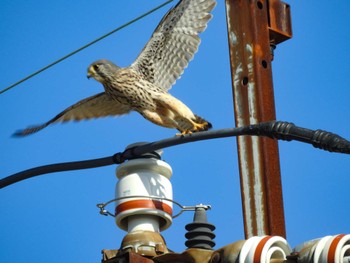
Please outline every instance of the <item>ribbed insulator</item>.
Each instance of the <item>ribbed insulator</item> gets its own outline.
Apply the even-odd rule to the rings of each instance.
[[[185,227],[188,232],[184,236],[188,239],[184,244],[189,248],[193,248],[212,249],[215,245],[214,238],[216,237],[212,230],[215,230],[215,226],[207,222],[206,209],[202,207],[195,208],[195,213],[193,223],[188,223]]]

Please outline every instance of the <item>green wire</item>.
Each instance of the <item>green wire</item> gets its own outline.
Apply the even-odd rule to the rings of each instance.
[[[138,17],[128,22],[117,28],[87,44],[72,52],[59,59],[44,67],[35,72],[20,80],[4,89],[0,91],[0,95],[1,94],[24,82],[31,78],[48,69],[55,65],[72,56],[81,51],[94,44],[103,39],[120,30],[126,27],[143,18],[159,9],[173,1],[174,0],[169,0],[158,6]]]

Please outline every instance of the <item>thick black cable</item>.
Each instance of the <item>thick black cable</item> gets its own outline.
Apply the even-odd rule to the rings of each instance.
[[[245,135],[265,136],[274,139],[286,140],[287,141],[295,140],[311,144],[317,148],[332,152],[336,152],[350,154],[350,142],[336,134],[320,130],[314,130],[298,127],[291,123],[278,121],[273,121],[241,127],[195,133],[182,136],[178,136],[129,148],[122,152],[117,153],[113,156],[90,160],[55,164],[38,167],[23,171],[7,177],[0,180],[0,189],[20,181],[36,176],[47,173],[93,168],[115,164],[120,164],[127,160],[134,159],[144,154],[153,152],[157,150],[173,146],[197,141]]]
[[[112,156],[107,157],[96,159],[81,161],[70,162],[53,164],[41,166],[23,171],[4,178],[0,180],[0,189],[20,181],[44,174],[58,172],[76,170],[94,168],[115,164]]]
[[[129,159],[133,159],[140,155],[175,145],[203,140],[220,138],[244,135],[251,135],[268,137],[274,139],[289,141],[294,140],[311,144],[316,148],[322,149],[330,152],[334,152],[350,154],[350,142],[335,134],[326,131],[318,130],[314,131],[309,129],[298,127],[292,123],[279,121],[272,121],[241,127],[224,129],[220,130],[215,130],[203,132],[172,138],[162,140],[135,147],[128,149],[121,153],[117,153],[114,157],[116,164],[121,163]]]

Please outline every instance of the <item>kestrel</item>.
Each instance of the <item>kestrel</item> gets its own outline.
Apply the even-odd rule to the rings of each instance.
[[[211,129],[211,123],[196,115],[182,102],[167,92],[181,75],[196,52],[200,43],[199,33],[203,32],[212,16],[210,13],[216,5],[215,0],[182,0],[164,16],[148,42],[134,62],[129,67],[121,68],[107,60],[99,60],[91,64],[88,68],[88,78],[92,77],[103,85],[105,91],[82,100],[69,107],[47,122],[41,125],[35,126],[19,131],[14,135],[23,136],[34,133],[53,123],[87,119],[127,114],[131,111],[136,111],[148,120],[158,125],[169,128],[174,128],[185,134]]]

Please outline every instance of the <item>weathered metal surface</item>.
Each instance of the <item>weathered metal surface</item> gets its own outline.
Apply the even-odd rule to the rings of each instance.
[[[256,240],[252,242],[245,240],[240,240],[227,245],[216,250],[196,248],[190,248],[181,253],[169,252],[165,254],[152,257],[147,257],[139,255],[133,252],[122,253],[122,254],[117,251],[113,251],[108,257],[104,257],[102,263],[152,263],[150,262],[160,263],[232,263],[240,261],[249,262],[260,262],[259,258],[263,257],[271,263],[285,263],[289,262],[294,263],[298,261],[289,261],[284,258],[291,258],[290,254],[285,256],[282,247],[273,243],[268,244],[264,242],[263,246],[259,240],[257,247],[253,244]],[[108,250],[103,250],[104,255],[109,254]],[[250,261],[251,256],[254,256],[255,260]],[[269,239],[272,237],[266,237],[262,239]]]
[[[181,253],[169,252],[165,254],[152,257],[143,256],[133,252],[120,253],[120,252],[113,250],[103,250],[103,263],[150,263],[154,262],[161,263],[179,263],[177,262],[186,263],[203,263],[207,262],[214,263],[218,263],[220,259],[220,254],[212,250],[203,249],[195,248],[191,248]],[[223,261],[226,262],[231,262],[229,261]]]
[[[271,63],[272,57],[270,51],[269,18],[268,0],[226,0],[227,19],[231,66],[235,116],[236,126],[250,125],[266,121],[275,120],[275,110]],[[277,141],[271,139],[246,136],[237,137],[241,186],[245,233],[246,238],[263,234],[285,236],[285,229],[278,147]]]
[[[291,38],[292,36],[291,16],[290,9],[290,5],[279,0],[268,0],[268,8],[269,10],[268,15],[269,29],[270,37],[270,41],[274,43],[274,44],[278,44],[282,42]]]
[[[145,231],[135,231],[127,234],[123,239],[121,244],[121,248],[120,248],[123,253],[127,252],[131,252],[139,254],[147,257],[151,257],[169,252],[166,246],[164,238],[160,234],[159,232]]]
[[[176,262],[187,263],[203,263],[207,262],[214,263],[218,263],[220,258],[217,257],[217,253],[216,253],[212,250],[203,249],[197,248],[192,248],[188,249],[182,253],[170,253],[159,256],[153,258],[155,262],[162,263],[167,263],[171,262],[176,263]]]
[[[123,239],[119,250],[103,250],[103,262],[152,262],[147,258],[152,258],[156,256],[164,254],[169,252],[166,246],[164,238],[158,232],[146,231],[135,231],[125,235]],[[146,258],[148,261],[131,261],[131,259],[135,258],[134,254],[139,255],[138,257]]]
[[[112,250],[104,250],[102,251],[103,257],[102,262],[105,263],[154,263],[154,261],[153,260],[142,256],[132,252],[128,252],[123,254],[120,254],[112,256],[113,252]],[[115,250],[116,254],[118,251],[119,250]]]

